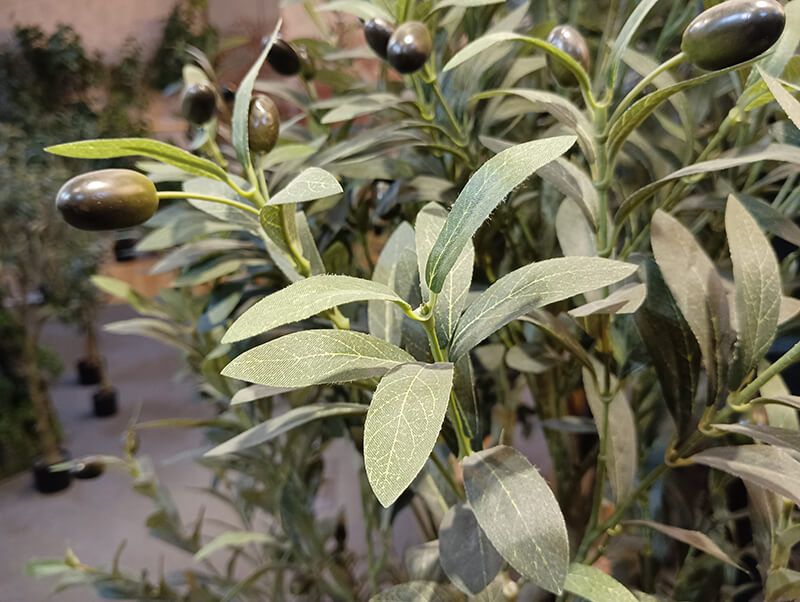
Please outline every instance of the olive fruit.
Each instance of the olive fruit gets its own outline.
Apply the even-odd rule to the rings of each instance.
[[[432,41],[429,31],[423,23],[416,21],[410,21],[399,26],[390,37],[387,48],[387,60],[391,66],[399,72],[405,74],[412,73],[423,67],[430,55],[432,48]]]
[[[142,224],[155,214],[159,203],[155,186],[147,177],[138,172],[125,169],[106,169],[86,173],[72,178],[61,187],[56,196],[56,206],[67,223],[77,228],[85,230],[108,230],[129,228]]]
[[[720,70],[747,61],[758,56],[771,47],[780,37],[785,26],[785,12],[780,3],[775,0],[727,0],[703,12],[692,21],[683,33],[681,49],[696,66],[708,70]]]
[[[302,59],[293,45],[279,36],[275,40],[267,58],[268,61],[273,70],[282,75],[289,76],[298,74],[301,70],[302,64]],[[265,43],[269,43],[269,38],[265,38]]]
[[[387,57],[387,52],[389,41],[394,31],[393,25],[380,18],[374,18],[366,21],[363,28],[365,39],[370,48],[379,56],[385,60]]]
[[[215,111],[217,99],[216,93],[211,84],[205,82],[193,84],[187,87],[182,94],[181,107],[182,114],[186,120],[193,124],[200,125],[207,123],[213,116]]]
[[[280,121],[278,110],[272,99],[264,95],[253,96],[250,103],[248,129],[249,147],[252,152],[261,153],[267,153],[272,150],[278,140]]]
[[[588,72],[590,65],[590,55],[588,46],[585,39],[576,29],[569,25],[558,25],[552,29],[547,38],[547,42],[570,56]],[[548,54],[547,59],[548,68],[553,77],[561,87],[576,87],[578,83],[574,73],[567,68],[562,61]]]

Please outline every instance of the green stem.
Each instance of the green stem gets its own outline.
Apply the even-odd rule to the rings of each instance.
[[[183,192],[177,191],[172,192],[158,191],[157,195],[159,199],[194,199],[218,203],[230,206],[235,208],[258,216],[259,212],[256,208],[234,200],[216,196],[198,193]]]
[[[457,145],[461,147],[465,147],[467,139],[465,134],[449,103],[444,95],[439,82],[437,74],[428,61],[424,68],[423,76],[426,82],[431,86],[440,105],[444,111],[458,138]]]
[[[687,60],[686,53],[680,52],[659,65],[652,71],[643,77],[625,97],[620,102],[617,106],[609,122],[614,124],[622,115],[627,108],[658,75],[681,64]]]
[[[728,403],[735,411],[745,411],[748,409],[750,400],[756,395],[761,387],[792,364],[800,360],[800,342],[798,342],[783,355],[755,378],[744,388],[740,391],[732,395]],[[737,403],[740,399],[745,402],[741,404]]]
[[[451,473],[443,463],[434,449],[430,457],[433,463],[439,471],[454,493],[462,501],[466,500],[464,491],[457,485]]]

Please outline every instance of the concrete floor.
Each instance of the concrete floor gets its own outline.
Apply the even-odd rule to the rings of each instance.
[[[33,490],[30,475],[25,472],[0,483],[0,602],[40,602],[49,598],[65,602],[85,602],[99,599],[92,590],[78,589],[50,596],[52,582],[27,577],[24,572],[25,563],[31,558],[60,557],[69,545],[84,563],[108,566],[114,550],[123,539],[128,540],[121,564],[135,573],[142,567],[154,572],[162,555],[168,572],[191,564],[189,555],[175,550],[148,535],[143,520],[154,509],[148,500],[132,492],[128,475],[111,471],[98,479],[74,482],[67,491],[44,497]],[[68,327],[53,325],[46,330],[45,343],[58,352],[64,362],[64,373],[51,390],[65,433],[65,445],[74,457],[95,453],[121,454],[120,436],[133,413],[141,406],[141,420],[186,416],[200,417],[209,414],[209,410],[196,400],[192,383],[175,380],[182,364],[178,354],[165,346],[140,337],[126,337],[102,333],[101,342],[113,382],[119,391],[120,410],[116,416],[105,419],[92,417],[90,399],[94,388],[77,386],[74,365],[82,349],[82,340]],[[186,452],[202,446],[202,434],[198,430],[170,430],[143,431],[140,452],[153,458],[158,475],[168,484],[186,521],[193,520],[201,505],[207,506],[209,517],[225,514],[212,500],[189,488],[208,484],[208,473],[193,462]],[[131,311],[121,306],[112,306],[103,311],[103,323],[133,316]]]

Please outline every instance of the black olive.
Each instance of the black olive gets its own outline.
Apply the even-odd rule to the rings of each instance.
[[[268,55],[267,60],[272,68],[279,74],[287,76],[297,75],[301,70],[302,64],[302,60],[294,46],[279,36],[275,40],[275,41]],[[266,38],[264,43],[268,43],[269,38]]]
[[[261,95],[252,97],[249,110],[249,121],[248,125],[249,147],[252,152],[261,153],[267,153],[272,150],[278,140],[280,124],[279,112],[274,102],[268,96]]]
[[[86,173],[72,178],[61,187],[56,198],[56,205],[66,222],[77,228],[85,230],[108,230],[129,228],[143,223],[153,216],[157,209],[159,202],[154,184],[143,174],[128,169],[107,169]]]
[[[692,21],[684,32],[681,45],[681,49],[696,66],[708,70],[720,70],[747,61],[758,56],[771,47],[780,38],[785,26],[785,12],[780,3],[775,0],[727,0],[703,12]]]
[[[546,41],[567,54],[577,62],[588,72],[590,65],[590,55],[588,46],[585,39],[576,29],[569,25],[560,25],[553,28]],[[575,87],[579,84],[574,74],[565,66],[563,62],[548,54],[547,62],[550,72],[558,84],[563,87]]]
[[[394,28],[391,24],[380,18],[375,18],[366,21],[363,28],[365,39],[370,48],[379,56],[385,60],[387,57],[387,51],[390,38],[394,32]]]
[[[422,68],[427,61],[432,51],[432,39],[426,26],[422,22],[412,21],[401,24],[390,37],[387,49],[387,59],[390,65],[399,72],[405,74],[412,73]]]
[[[217,98],[215,90],[209,83],[204,82],[190,85],[183,92],[181,104],[181,110],[185,119],[191,123],[197,125],[201,125],[207,123],[214,115]]]

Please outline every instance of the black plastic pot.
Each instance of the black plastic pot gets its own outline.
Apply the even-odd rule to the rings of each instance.
[[[71,482],[72,475],[68,467],[56,470],[51,470],[51,464],[47,464],[42,458],[36,458],[31,469],[33,474],[34,486],[37,491],[43,494],[49,494],[58,492],[68,488]],[[63,460],[60,462],[66,462],[69,458],[69,453],[62,451]]]
[[[104,463],[97,461],[88,461],[84,462],[76,462],[71,470],[73,478],[84,480],[93,479],[102,475],[104,471]]]
[[[113,388],[109,388],[107,389],[99,389],[93,396],[93,409],[95,417],[107,417],[115,415],[118,407],[117,402],[117,391]]]
[[[138,239],[132,238],[121,238],[116,240],[115,240],[113,249],[115,258],[117,262],[121,262],[130,261],[136,259],[137,253],[135,248],[138,242]]]
[[[82,359],[77,363],[78,383],[83,386],[100,384],[101,379],[101,370],[99,365],[87,359]]]

